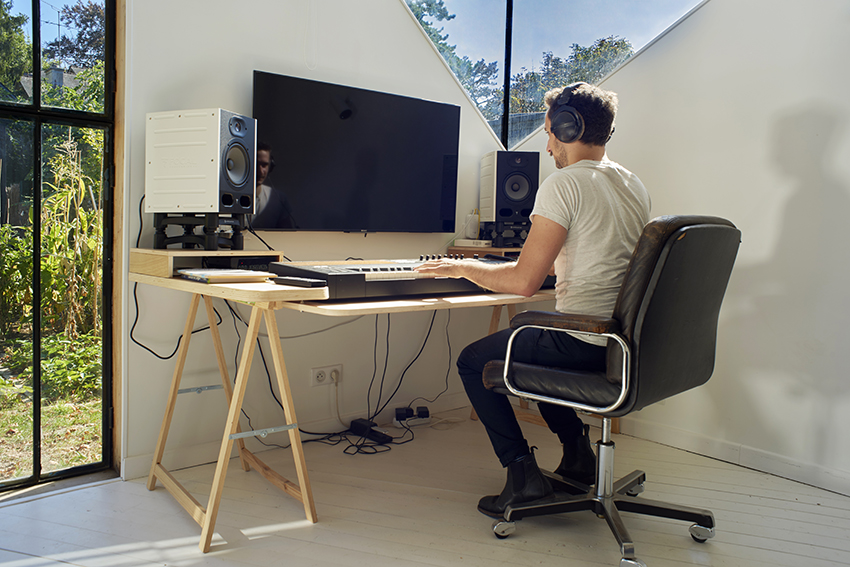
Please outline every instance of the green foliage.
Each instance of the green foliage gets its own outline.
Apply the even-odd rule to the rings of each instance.
[[[0,409],[5,410],[14,406],[15,402],[22,399],[30,399],[32,394],[32,388],[24,383],[19,384],[16,380],[6,379],[0,376]]]
[[[32,227],[16,227],[1,224],[0,229],[0,277],[0,337],[7,337],[17,333],[25,327],[31,324],[33,291],[32,286]]]
[[[53,401],[64,399],[84,400],[99,397],[101,390],[102,360],[102,341],[96,332],[77,336],[74,340],[57,335],[43,335],[41,347],[41,396],[44,401]],[[5,381],[6,387],[4,393],[8,396],[30,391],[33,378],[32,359],[32,340],[16,339],[8,350],[4,362],[14,374],[14,377]]]
[[[48,165],[53,174],[53,183],[45,182],[45,193],[49,193],[43,204],[41,214],[41,254],[42,328],[63,333],[72,339],[82,333],[99,332],[102,295],[101,282],[103,243],[103,223],[100,195],[100,186],[82,172],[81,155],[71,135],[57,148],[58,152],[50,161]]]
[[[41,213],[41,327],[42,331],[41,360],[42,397],[48,401],[71,397],[86,399],[99,394],[101,386],[101,337],[103,226],[100,185],[83,174],[80,153],[75,140],[69,135],[46,165],[53,175],[52,182],[44,182],[45,197]],[[9,402],[28,390],[32,380],[32,264],[33,232],[31,226],[19,227],[3,225],[0,230],[0,331],[6,351],[2,363],[12,371],[13,377],[0,382],[0,396]]]
[[[104,61],[100,60],[91,67],[76,70],[76,78],[79,84],[74,88],[55,86],[45,82],[42,86],[42,101],[47,106],[60,107],[95,113],[104,113],[105,82]],[[45,63],[45,70],[49,68],[52,63]]]
[[[32,71],[32,55],[31,44],[24,30],[28,17],[24,15],[13,16],[9,13],[13,2],[0,0],[0,100],[19,102],[25,101],[27,96],[20,82],[23,74]]]
[[[60,126],[46,126],[43,131],[43,162],[50,164],[60,154],[69,137],[73,138],[79,151],[81,175],[89,180],[96,180],[96,184],[102,183],[103,165],[104,130],[94,128],[71,128]],[[104,61],[99,61],[92,68],[77,70],[76,78],[78,82],[74,88],[65,88],[44,84],[42,96],[45,105],[97,113],[104,113],[105,87],[105,78]]]
[[[571,47],[572,51],[568,62],[570,71],[568,83],[582,81],[594,84],[599,82],[620,65],[626,61],[634,53],[631,44],[628,40],[614,36],[610,36],[605,38],[597,39],[592,46],[584,47],[574,43]]]
[[[597,84],[632,55],[633,50],[629,41],[613,36],[596,40],[592,46],[586,48],[575,43],[571,47],[572,52],[567,59],[555,56],[550,52],[544,52],[540,71],[523,69],[511,78],[511,100],[510,109],[512,114],[546,111],[544,96],[548,90],[580,81]]]

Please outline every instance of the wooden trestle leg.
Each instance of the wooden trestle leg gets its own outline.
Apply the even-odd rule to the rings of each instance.
[[[243,470],[248,471],[253,467],[274,485],[303,503],[307,519],[314,524],[318,520],[307,473],[305,459],[297,424],[292,396],[285,367],[273,305],[266,303],[253,304],[247,333],[240,359],[235,385],[231,388],[228,372],[211,298],[203,296],[223,385],[229,409],[212,484],[211,491],[206,510],[161,464],[175,406],[192,331],[202,295],[193,294],[181,343],[177,355],[177,360],[164,416],[147,484],[148,490],[155,490],[157,479],[187,511],[202,529],[199,547],[204,553],[209,552],[234,440],[236,441]],[[241,437],[234,439],[234,435],[241,432],[239,420],[260,326],[264,318],[270,339],[275,374],[280,392],[291,443],[299,484],[294,483],[275,472],[246,448]]]

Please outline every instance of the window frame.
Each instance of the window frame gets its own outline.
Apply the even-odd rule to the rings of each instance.
[[[41,471],[41,318],[40,237],[34,237],[32,254],[33,268],[33,397],[38,403],[33,402],[33,469],[29,476],[0,482],[0,492],[114,468],[114,418],[113,385],[114,372],[113,359],[117,326],[114,316],[115,244],[114,240],[116,217],[114,204],[116,183],[116,134],[119,130],[116,113],[117,79],[116,35],[119,7],[124,14],[125,0],[104,0],[105,31],[104,48],[104,113],[99,113],[42,106],[42,70],[41,13],[39,0],[32,0],[31,25],[33,90],[31,102],[15,103],[0,101],[0,119],[29,121],[32,125],[33,131],[32,169],[33,173],[33,203],[42,203],[43,164],[42,159],[42,134],[45,126],[52,125],[99,129],[104,132],[103,159],[104,172],[103,209],[102,308],[101,434],[102,438],[101,461],[48,472]],[[33,216],[33,235],[41,235],[40,214]]]

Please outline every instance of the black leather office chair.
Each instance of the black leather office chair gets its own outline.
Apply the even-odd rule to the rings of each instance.
[[[527,328],[546,328],[553,332],[568,332],[608,337],[607,371],[593,373],[510,362],[512,339],[504,361],[493,361],[485,367],[484,380],[486,387],[522,398],[572,407],[602,416],[602,437],[597,446],[597,469],[595,486],[587,486],[545,471],[557,494],[542,501],[506,508],[503,520],[497,520],[492,527],[497,537],[506,537],[515,530],[514,521],[526,517],[589,510],[606,519],[621,548],[621,567],[646,565],[635,557],[634,545],[618,512],[623,511],[693,522],[689,533],[700,543],[714,536],[715,520],[710,511],[635,497],[644,489],[645,473],[638,470],[615,482],[613,478],[613,443],[611,439],[611,420],[705,383],[713,373],[718,315],[740,242],[740,231],[726,219],[700,216],[671,216],[655,218],[646,226],[638,242],[623,281],[612,317],[606,318],[543,312],[522,312],[510,321],[515,335]]]

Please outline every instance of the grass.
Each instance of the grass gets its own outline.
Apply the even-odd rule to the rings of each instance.
[[[61,401],[42,406],[41,459],[43,472],[57,471],[79,465],[100,462],[102,458],[102,412],[100,399],[82,401]],[[33,409],[31,401],[19,401],[0,409],[0,481],[10,480],[31,475],[33,466]]]

